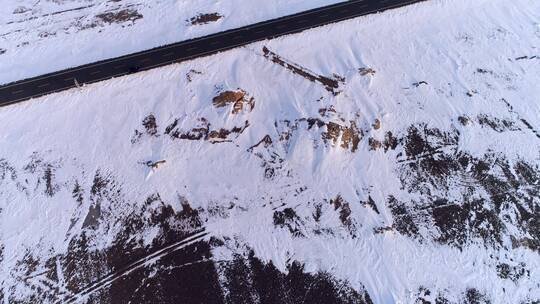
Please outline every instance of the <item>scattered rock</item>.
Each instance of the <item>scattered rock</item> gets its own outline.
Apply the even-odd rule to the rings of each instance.
[[[131,9],[122,9],[124,10],[108,12],[96,15],[97,21],[110,24],[115,23],[132,22],[133,24],[136,20],[144,18],[137,10]]]
[[[540,132],[535,129],[526,119],[522,118],[520,118],[520,120],[526,127],[528,129],[539,139],[540,139]]]
[[[458,120],[461,125],[466,126],[470,123],[470,118],[467,116],[463,115],[458,117]]]
[[[479,67],[476,71],[477,73],[484,74],[489,74],[493,75],[494,73],[493,71],[480,68]]]
[[[392,132],[388,131],[390,132],[386,132],[384,140],[381,142],[373,138],[369,138],[368,143],[369,147],[370,145],[370,150],[374,151],[383,148],[385,153],[386,152],[390,150],[395,150],[398,144],[398,139],[394,136]]]
[[[419,87],[421,85],[427,85],[429,84],[425,81],[419,81],[421,82],[416,82],[412,84],[414,87]]]
[[[530,60],[532,59],[536,59],[540,58],[540,57],[535,55],[533,56],[523,56],[515,58],[516,61],[524,60],[528,59]]]
[[[321,108],[318,110],[319,114],[323,117],[328,117],[329,115],[329,113],[337,113],[334,107],[332,105],[326,108]]]
[[[391,226],[386,226],[382,227],[377,227],[373,229],[373,232],[376,234],[382,234],[386,232],[392,231],[395,229]]]
[[[218,13],[208,13],[206,14],[200,14],[196,16],[189,19],[189,23],[192,25],[198,25],[207,24],[212,22],[216,22],[224,17]]]
[[[361,76],[368,76],[366,75],[374,76],[376,73],[376,71],[371,68],[363,67],[364,68],[359,68],[359,72]]]
[[[249,126],[249,121],[246,120],[243,126],[238,126],[231,129],[226,129],[222,128],[213,130],[211,130],[210,124],[205,117],[198,119],[198,126],[194,127],[189,130],[181,130],[178,125],[180,119],[175,119],[171,124],[166,127],[164,134],[169,135],[172,139],[191,140],[207,140],[212,143],[216,143],[220,142],[229,141],[229,136],[234,134],[237,136],[243,133]]]
[[[186,74],[186,78],[188,82],[192,82],[193,80],[194,75],[202,75],[202,72],[192,69]]]
[[[37,35],[41,38],[45,38],[50,36],[54,36],[57,34],[54,32],[50,32],[45,31],[41,32]]]
[[[339,90],[340,82],[344,82],[345,78],[341,77],[336,77],[336,74],[333,74],[334,78],[331,78],[319,75],[297,64],[284,59],[282,57],[271,51],[265,46],[263,49],[264,57],[281,66],[285,68],[293,73],[302,77],[312,82],[316,82],[322,84],[326,90],[330,92],[337,96],[340,92]]]
[[[252,152],[254,149],[262,144],[264,148],[268,148],[273,143],[272,138],[268,135],[266,135],[256,144],[247,149],[248,152]]]
[[[368,140],[369,150],[375,151],[381,148],[382,147],[382,143],[374,138],[370,137]]]
[[[481,126],[486,126],[494,130],[495,131],[500,133],[506,131],[518,131],[521,129],[515,125],[515,122],[504,119],[500,119],[496,117],[492,117],[488,115],[484,114],[480,114],[477,118],[478,121]]]
[[[221,93],[217,96],[213,98],[213,105],[218,108],[224,107],[228,105],[232,104],[232,114],[236,114],[240,112],[245,108],[250,112],[254,109],[255,105],[254,98],[248,98],[247,93],[241,90],[236,91],[226,91]]]
[[[490,304],[491,302],[487,297],[487,296],[483,294],[476,289],[475,288],[471,288],[466,291],[464,298],[466,304]]]
[[[326,127],[327,131],[322,134],[323,138],[324,139],[331,142],[334,145],[338,144],[338,142],[341,138],[340,146],[345,149],[350,149],[352,153],[357,150],[359,143],[363,136],[363,131],[358,129],[354,121],[350,121],[350,126],[343,126],[337,123],[333,122],[327,122]]]
[[[149,167],[153,169],[158,169],[161,165],[166,163],[166,160],[159,160],[157,161],[147,161],[145,164]]]
[[[366,201],[361,202],[361,203],[363,206],[367,206],[371,208],[375,213],[380,214],[379,210],[378,210],[377,206],[371,196],[368,196],[368,200]]]
[[[323,121],[317,118],[307,118],[306,120],[308,123],[308,130],[312,129],[315,126],[317,126],[317,128],[321,128],[327,124]]]
[[[25,13],[32,10],[30,9],[32,8],[28,8],[23,6],[18,6],[13,12],[13,14],[21,14]]]
[[[336,211],[339,211],[339,218],[344,227],[348,230],[352,237],[356,237],[356,228],[354,223],[350,216],[352,212],[349,203],[344,200],[339,194],[335,199],[330,199],[330,203]]]
[[[282,228],[287,227],[290,232],[293,236],[300,237],[304,236],[301,230],[302,222],[296,213],[293,208],[286,208],[281,211],[275,211],[273,215],[273,219],[274,225]]]
[[[243,99],[245,95],[245,92],[241,91],[226,91],[213,98],[213,105],[217,107],[223,107],[227,105],[228,104],[235,103]]]
[[[502,263],[497,265],[497,270],[498,276],[504,279],[509,279],[513,281],[514,282],[516,282],[521,278],[525,276],[529,276],[530,275],[530,271],[526,269],[526,264],[522,262],[514,266],[510,266],[510,265],[506,263]]]
[[[61,166],[61,161],[59,160],[53,162],[45,160],[39,153],[35,152],[31,155],[29,162],[23,167],[24,171],[37,177],[35,182],[36,184],[34,190],[42,189],[43,186],[43,192],[46,196],[53,197],[57,193],[58,193],[63,185],[59,184],[55,178],[56,172]],[[28,183],[28,178],[25,182]]]
[[[150,114],[143,119],[142,124],[144,127],[148,135],[155,136],[157,133],[157,125],[155,116],[152,114]]]
[[[473,89],[471,90],[470,90],[465,94],[469,97],[472,97],[477,94],[478,94],[478,91]]]
[[[152,114],[150,114],[143,118],[142,123],[141,123],[144,129],[143,131],[137,130],[134,131],[134,134],[131,139],[131,143],[134,144],[140,141],[144,134],[153,137],[157,137],[159,136],[158,132],[158,128],[155,116]]]

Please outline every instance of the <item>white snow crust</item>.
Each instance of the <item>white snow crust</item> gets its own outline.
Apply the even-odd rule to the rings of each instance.
[[[512,163],[520,160],[540,164],[540,138],[533,133],[540,128],[540,60],[532,57],[540,55],[540,2],[532,0],[436,0],[306,31],[302,33],[253,44],[219,54],[74,89],[0,109],[0,158],[21,169],[36,155],[56,166],[54,178],[59,188],[53,197],[45,195],[35,174],[23,170],[18,179],[27,181],[28,191],[20,191],[15,182],[0,182],[0,242],[4,248],[0,277],[4,290],[14,285],[12,272],[28,250],[37,257],[65,253],[70,236],[77,234],[83,223],[71,224],[76,213],[86,213],[89,207],[73,205],[71,189],[74,180],[88,187],[95,171],[110,172],[122,186],[123,207],[115,211],[119,217],[137,208],[144,198],[156,192],[167,202],[176,202],[181,195],[195,208],[236,205],[226,217],[208,217],[205,226],[212,236],[232,236],[251,247],[263,261],[271,261],[284,272],[290,258],[304,262],[309,271],[325,270],[357,288],[364,286],[375,303],[413,303],[419,287],[446,291],[446,296],[458,302],[465,289],[474,287],[495,303],[512,303],[540,299],[540,252],[523,247],[512,248],[507,234],[501,247],[485,246],[482,242],[472,243],[461,249],[427,239],[421,242],[393,230],[374,234],[374,228],[392,226],[395,219],[385,202],[390,195],[406,201],[422,196],[403,189],[398,172],[404,149],[371,151],[368,138],[382,139],[389,130],[398,137],[419,122],[445,131],[455,127],[459,132],[458,151],[481,157],[489,152],[502,154]],[[144,17],[127,28],[114,25],[39,40],[35,29],[0,42],[9,50],[0,57],[0,83],[229,28],[333,2],[322,1],[176,1],[132,2]],[[326,142],[322,137],[326,127],[308,129],[302,122],[287,141],[279,141],[282,122],[320,116],[320,109],[332,107],[336,111],[323,119],[346,125],[353,121],[364,133],[356,151],[340,146],[340,140]],[[215,129],[230,129],[250,123],[243,133],[227,137],[230,141],[215,143],[203,140],[178,140],[164,134],[166,126],[179,119],[178,129],[189,130],[199,126],[203,117]],[[321,76],[342,76],[337,95],[264,57],[263,47]],[[323,202],[340,196],[349,203],[357,235],[353,238],[340,222],[339,215],[330,204],[323,205],[323,215],[318,223],[310,222],[314,202]],[[211,101],[221,91],[242,89],[254,100],[256,107],[233,114],[230,107],[216,108]],[[264,158],[247,151],[268,134],[273,139],[272,148],[283,161],[274,179],[265,178]],[[273,213],[290,206],[306,224],[300,230],[308,237],[300,238],[273,224]],[[465,127],[458,122],[460,115],[472,118],[484,115],[515,121],[520,130],[497,132],[475,121]],[[495,265],[500,261],[525,262],[530,273],[516,282],[498,277]],[[202,27],[186,27],[185,20],[200,11],[224,13],[225,20]],[[133,144],[134,130],[142,130],[141,121],[151,113],[156,119],[159,137],[145,134]],[[116,232],[113,225],[103,232],[100,248],[110,246]],[[49,1],[42,13],[82,3],[57,4]],[[358,203],[371,196],[381,214]],[[167,160],[160,168],[151,171],[143,162]],[[461,187],[443,191],[447,197],[459,199]],[[316,227],[333,229],[334,234],[312,234]],[[28,6],[25,1],[13,1],[5,9],[9,12],[19,5]],[[156,231],[141,232],[148,243],[156,236]],[[215,257],[230,258],[230,251],[214,251]],[[376,73],[363,76],[358,69],[369,67]],[[1,14],[3,24],[14,18],[7,13]],[[23,296],[28,290],[14,288],[16,296]],[[96,3],[89,16],[106,4]],[[27,47],[13,48],[23,41],[31,42]],[[379,130],[371,127],[377,118],[381,124]],[[438,235],[435,230],[424,233]]]

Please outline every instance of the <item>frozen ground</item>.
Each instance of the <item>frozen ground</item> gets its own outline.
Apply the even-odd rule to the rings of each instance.
[[[0,253],[0,298],[5,303],[202,303],[536,303],[540,298],[540,13],[540,2],[531,0],[431,1],[316,29],[300,34],[254,44],[213,56],[95,84],[0,109]]]
[[[338,2],[341,0],[273,0],[269,1],[239,0],[218,1],[214,0],[155,0],[151,1],[133,0],[4,0],[0,8],[0,84],[118,56],[250,24]]]

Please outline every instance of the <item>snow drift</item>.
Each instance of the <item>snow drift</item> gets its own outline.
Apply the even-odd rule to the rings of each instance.
[[[0,109],[0,224],[0,298],[5,303],[181,303],[532,303],[540,299],[540,132],[540,52],[540,4],[536,1],[456,1],[429,2],[311,30],[300,34],[254,44],[217,55],[91,85]]]

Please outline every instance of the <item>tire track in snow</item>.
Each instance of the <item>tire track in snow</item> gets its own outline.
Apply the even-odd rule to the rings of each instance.
[[[116,271],[110,273],[104,277],[90,284],[76,294],[71,296],[64,300],[57,301],[56,303],[74,303],[79,301],[91,294],[101,289],[110,285],[118,279],[142,267],[153,263],[169,254],[189,246],[201,240],[209,234],[203,229],[194,233],[180,241],[167,246],[137,260],[127,265]]]

